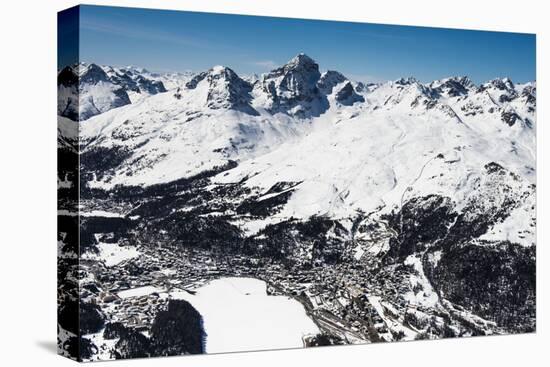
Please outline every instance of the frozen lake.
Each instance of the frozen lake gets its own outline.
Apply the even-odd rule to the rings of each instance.
[[[205,330],[207,334],[206,345],[206,353],[215,353],[271,349],[303,347],[302,336],[319,333],[319,329],[307,315],[303,306],[293,299],[285,296],[268,296],[266,292],[266,283],[258,279],[229,277],[215,280],[198,289],[195,296],[183,291],[172,292],[171,297],[178,299],[184,299],[191,303],[203,316]]]

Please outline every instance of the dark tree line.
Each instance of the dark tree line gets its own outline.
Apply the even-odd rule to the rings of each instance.
[[[112,353],[114,358],[118,359],[163,356],[171,356],[187,354],[200,354],[205,352],[205,344],[206,334],[204,330],[202,316],[185,300],[170,300],[166,310],[159,311],[154,320],[150,332],[150,337],[147,337],[140,332],[118,323],[111,323],[106,326],[104,333],[106,339],[119,338]]]

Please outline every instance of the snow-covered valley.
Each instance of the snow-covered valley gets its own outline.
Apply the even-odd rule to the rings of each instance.
[[[464,76],[423,83],[413,78],[374,84],[356,82],[335,71],[321,71],[316,61],[301,53],[286,64],[260,76],[240,76],[228,67],[218,65],[199,73],[157,74],[137,68],[118,68],[88,64],[62,70],[59,75],[59,154],[77,164],[61,171],[58,189],[70,195],[78,191],[78,206],[61,202],[61,252],[76,253],[87,261],[74,265],[72,256],[60,257],[86,275],[79,285],[87,290],[78,299],[99,305],[104,324],[122,323],[113,334],[125,342],[110,345],[112,357],[140,356],[130,341],[141,340],[151,355],[173,352],[161,348],[155,312],[171,307],[163,292],[189,302],[204,319],[206,352],[214,352],[300,346],[293,325],[308,334],[307,346],[531,332],[535,327],[536,175],[536,83],[515,84],[505,77],[477,85]],[[272,330],[272,326],[254,320],[232,321],[202,294],[231,294],[230,287],[218,289],[223,277],[253,277],[267,283],[278,296],[264,296],[238,310],[245,314],[261,313],[264,300],[294,298],[282,316],[306,309],[310,324],[297,323],[261,339],[271,341],[261,346],[236,337],[229,346],[219,327],[231,321],[236,336],[252,327]],[[69,230],[62,230],[78,219],[81,233],[78,245]],[[198,348],[178,349],[176,353],[195,353]],[[230,296],[241,301],[255,297],[238,294]]]

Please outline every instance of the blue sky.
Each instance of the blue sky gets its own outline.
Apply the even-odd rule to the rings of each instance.
[[[262,73],[283,64],[298,53],[304,52],[319,63],[321,70],[337,70],[354,79],[366,81],[381,81],[413,76],[424,82],[455,75],[468,75],[477,83],[497,77],[509,77],[516,82],[535,80],[535,36],[530,34],[472,31],[431,28],[278,18],[109,7],[82,6],[80,16],[80,56],[83,61],[120,66],[135,65],[158,71],[206,70],[215,64],[229,66],[240,74]]]

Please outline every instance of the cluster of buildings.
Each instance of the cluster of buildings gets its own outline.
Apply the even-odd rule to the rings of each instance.
[[[410,306],[400,296],[411,289],[406,289],[401,277],[408,275],[402,271],[373,276],[355,262],[345,262],[335,265],[306,268],[298,266],[289,268],[278,263],[248,256],[215,254],[205,250],[156,246],[139,246],[140,255],[108,267],[99,259],[80,262],[81,270],[87,274],[81,279],[81,295],[83,300],[99,305],[109,321],[116,321],[145,332],[150,328],[156,313],[166,305],[172,291],[185,291],[192,294],[203,285],[213,279],[226,276],[254,277],[266,281],[268,294],[285,295],[294,298],[302,304],[308,314],[322,331],[340,338],[347,343],[359,343],[394,340],[401,337],[392,331],[392,324],[402,324],[406,308]],[[385,300],[381,303],[373,304],[372,300],[380,296]]]

